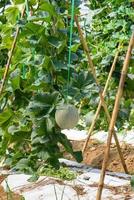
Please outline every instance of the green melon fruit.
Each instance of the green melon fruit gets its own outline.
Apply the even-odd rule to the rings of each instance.
[[[59,106],[57,109],[55,114],[55,118],[56,122],[61,129],[69,129],[73,128],[77,125],[79,118],[78,110],[75,107],[75,106],[69,104],[67,105],[66,104]]]
[[[85,118],[84,116],[86,126],[89,126],[92,122],[94,118],[94,114],[95,115],[93,111],[91,111],[85,115]]]

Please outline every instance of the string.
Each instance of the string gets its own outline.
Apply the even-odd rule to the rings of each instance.
[[[29,9],[28,0],[25,0],[26,10],[27,17],[29,17]]]
[[[23,64],[22,69],[22,78],[25,79],[26,77],[26,73],[27,69],[26,71],[26,66],[27,65]],[[25,0],[26,14],[28,18],[29,16],[29,9],[28,0]]]
[[[67,88],[67,97],[69,94],[69,89],[70,79],[70,75],[71,61],[71,53],[72,41],[73,31],[74,17],[74,0],[72,0],[71,9],[71,15],[70,30],[69,44],[69,48],[68,63],[68,73]]]
[[[22,69],[22,78],[25,79],[26,77],[26,66],[27,65],[23,64]]]

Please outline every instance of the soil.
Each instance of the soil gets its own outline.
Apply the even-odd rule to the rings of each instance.
[[[10,194],[5,192],[2,186],[0,186],[0,200],[10,200],[8,199],[17,200],[22,200],[22,197],[21,196],[17,194],[11,193]]]
[[[101,168],[104,156],[104,153],[106,148],[106,144],[103,144],[95,140],[90,140],[88,144],[87,148],[84,154],[83,163],[84,163],[93,167],[99,168],[99,169]],[[108,171],[119,172],[124,172],[120,159],[115,143],[111,145],[109,160],[108,161],[107,169]],[[130,174],[134,174],[134,147],[130,145],[123,143],[122,145],[121,143],[121,148],[128,170]],[[74,150],[82,150],[82,149],[84,142],[85,141],[72,141],[72,143]],[[67,158],[72,159],[68,154],[66,157]]]
[[[12,200],[22,200],[22,196],[21,196],[17,194],[13,194],[15,193],[11,192],[6,193],[1,185],[0,186],[0,200],[7,200],[11,199]],[[4,175],[0,175],[0,185],[2,182],[6,177]]]

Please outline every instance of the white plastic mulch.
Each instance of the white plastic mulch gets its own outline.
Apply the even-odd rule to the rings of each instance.
[[[79,131],[80,130],[70,129],[71,130],[64,129],[66,130],[62,130],[62,134],[63,132],[67,137],[69,140],[73,140],[78,141],[85,140],[87,137],[87,132],[85,130]]]
[[[40,177],[38,181],[37,181],[33,183],[27,181],[31,177],[28,175],[20,174],[12,175],[8,175],[7,180],[2,183],[2,185],[6,191],[7,187],[7,182],[9,188],[16,193],[23,195],[23,197],[27,200],[95,200],[96,196],[97,189],[97,185],[99,178],[100,174],[98,169],[96,172],[93,168],[90,172],[87,172],[80,175],[75,180],[71,181],[60,181],[56,179],[48,177],[42,176]],[[105,200],[111,199],[114,200],[122,200],[126,198],[125,194],[123,192],[119,194],[115,194],[115,191],[109,187],[117,188],[118,187],[122,188],[122,192],[124,187],[130,185],[130,181],[129,179],[130,177],[126,175],[126,177],[116,177],[112,175],[106,175],[105,182],[105,183],[107,187],[103,189],[102,199]],[[131,194],[129,198],[130,200],[134,200],[134,195]]]
[[[88,136],[88,132],[84,130],[81,131],[73,129],[69,129],[71,130],[63,130],[62,133],[64,133],[70,141],[71,140],[80,141],[85,140]],[[118,134],[117,133],[118,139],[121,143],[124,142],[128,144],[132,144],[130,145],[134,146],[134,130],[130,130],[132,131],[127,131],[123,133]],[[108,133],[104,131],[100,131],[96,133],[91,136],[92,139],[97,139],[98,141],[106,143],[107,139]],[[114,139],[112,139],[112,143],[116,142],[114,140]]]

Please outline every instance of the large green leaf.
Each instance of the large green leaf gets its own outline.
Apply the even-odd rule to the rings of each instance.
[[[59,93],[57,92],[52,92],[54,93],[49,94],[51,93],[43,93],[37,94],[34,98],[35,101],[38,102],[45,104],[43,105],[47,104],[45,105],[50,105],[54,104],[57,100],[59,96]]]
[[[56,16],[57,15],[55,11],[55,9],[53,5],[47,2],[42,2],[44,3],[40,5],[42,6],[39,7],[39,9],[47,12],[52,16]]]
[[[25,26],[26,31],[30,34],[32,35],[39,34],[44,30],[44,27],[39,24],[31,22],[28,22]]]
[[[13,0],[14,4],[20,4],[25,3],[25,0]]]
[[[2,125],[10,119],[13,115],[13,113],[11,109],[9,108],[6,109],[2,112],[0,114],[0,127]]]
[[[10,74],[10,78],[13,90],[21,89],[20,88],[20,76],[21,72],[20,69],[16,69]]]
[[[6,17],[9,23],[14,24],[15,24],[19,14],[19,10],[17,6],[11,6],[7,8],[5,12]]]
[[[77,161],[78,162],[82,162],[83,160],[82,152],[80,151],[76,151],[78,152],[74,152],[73,154],[75,158]]]

